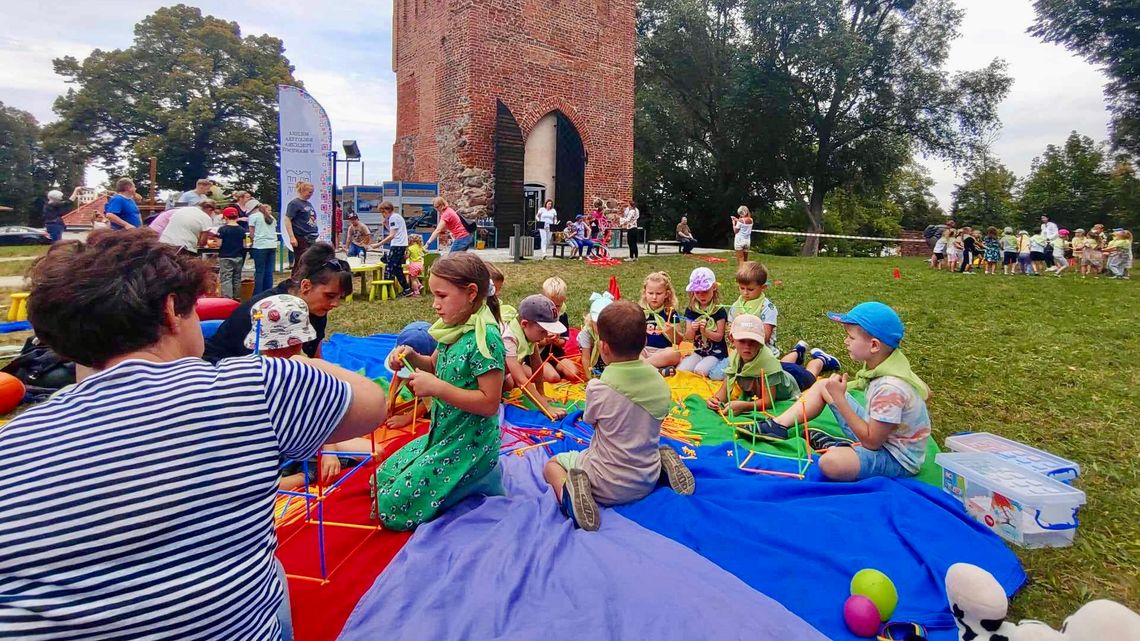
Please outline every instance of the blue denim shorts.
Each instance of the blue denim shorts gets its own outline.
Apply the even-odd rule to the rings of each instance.
[[[474,243],[474,234],[470,234],[462,238],[453,240],[451,246],[449,253],[455,253],[465,251],[471,247]]]
[[[884,448],[877,450],[869,450],[859,445],[853,448],[859,459],[860,467],[858,476],[859,480],[871,477],[912,477],[916,475],[908,470]],[[857,437],[837,410],[833,406],[832,411],[839,426],[848,437],[858,441]],[[857,415],[866,420],[869,412],[848,393],[847,400]]]

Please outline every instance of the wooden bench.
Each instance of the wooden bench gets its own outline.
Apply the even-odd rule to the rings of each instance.
[[[680,254],[682,247],[679,241],[671,240],[654,240],[647,242],[648,253],[653,254],[659,253],[659,249],[661,246],[672,247],[677,247]]]
[[[552,243],[551,247],[553,256],[557,258],[566,258],[566,250],[576,246],[561,240],[560,242]]]

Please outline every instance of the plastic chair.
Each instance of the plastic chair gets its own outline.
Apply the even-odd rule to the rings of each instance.
[[[378,295],[381,301],[396,298],[396,288],[395,281],[390,279],[384,280],[377,279],[372,281],[369,296],[369,301],[375,301]]]
[[[8,311],[7,319],[10,321],[22,321],[27,320],[27,308],[26,301],[29,295],[29,292],[18,292],[10,295],[11,305]]]

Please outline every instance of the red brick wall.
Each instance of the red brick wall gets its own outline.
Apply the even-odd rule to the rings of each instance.
[[[494,170],[495,100],[500,99],[512,110],[526,136],[541,117],[558,108],[577,126],[588,156],[585,180],[586,208],[594,197],[625,199],[632,196],[635,14],[634,0],[396,0],[398,89],[397,140],[394,150],[394,179],[440,181],[446,196],[454,199],[461,187],[454,175],[466,168]]]
[[[905,242],[900,244],[900,255],[905,256],[930,257],[931,250],[926,242],[919,243],[917,242]],[[923,232],[919,231],[909,231],[905,230],[900,233],[900,238],[914,240],[923,240]]]

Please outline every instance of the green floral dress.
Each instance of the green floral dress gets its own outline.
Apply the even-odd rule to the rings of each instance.
[[[376,472],[376,503],[378,516],[385,527],[394,530],[409,530],[438,516],[450,494],[480,480],[493,470],[497,463],[501,437],[498,416],[484,417],[466,412],[433,398],[431,427],[429,433],[410,442],[387,459]],[[445,382],[463,389],[478,390],[477,377],[495,369],[504,370],[505,349],[498,328],[490,327],[486,342],[492,357],[486,357],[478,350],[474,332],[467,332],[451,345],[439,344],[436,375]]]

